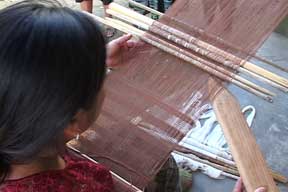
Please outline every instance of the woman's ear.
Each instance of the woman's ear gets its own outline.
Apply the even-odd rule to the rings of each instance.
[[[105,93],[103,89],[101,89],[98,94],[96,99],[90,109],[86,110],[80,109],[76,114],[64,131],[64,135],[67,142],[68,141],[76,137],[77,135],[82,133],[88,129],[93,123],[97,118],[99,114],[105,97]]]
[[[69,124],[66,128],[65,127],[64,134],[65,138],[67,141],[72,139],[76,137],[77,135],[82,133],[88,129],[91,124],[91,118],[89,118],[89,114],[87,111],[83,110],[79,110]]]

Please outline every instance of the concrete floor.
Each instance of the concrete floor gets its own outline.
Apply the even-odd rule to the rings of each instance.
[[[235,95],[242,106],[251,105],[255,106],[257,113],[256,118],[252,127],[258,143],[270,167],[288,177],[288,131],[288,95],[274,89],[273,90],[277,95],[272,104],[258,98],[253,95],[242,90],[232,85],[229,85],[229,90]],[[288,69],[288,38],[278,33],[272,33],[270,37],[258,51],[258,55],[265,57],[282,66],[286,66]],[[194,172],[193,175],[193,186],[190,192],[231,192],[236,181],[230,179],[216,180],[211,179],[201,173]],[[101,1],[94,1],[94,12],[98,15],[103,15],[103,7]],[[288,73],[280,72],[262,63],[256,61],[252,61],[272,71],[274,71],[288,78]],[[0,0],[0,9],[5,6],[16,0]],[[73,0],[64,0],[72,7],[79,8],[79,5],[75,4]],[[288,186],[279,185],[281,192],[288,192]],[[124,4],[122,0],[117,0],[115,1]]]

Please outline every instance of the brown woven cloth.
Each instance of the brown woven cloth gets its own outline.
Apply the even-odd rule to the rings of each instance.
[[[288,0],[280,0],[276,1],[266,0],[176,0],[171,10],[170,8],[163,20],[176,28],[181,28],[189,31],[189,33],[207,42],[239,56],[247,56],[245,53],[253,54],[262,44],[270,34],[287,14],[288,4]],[[241,51],[233,49],[232,47],[241,49]],[[175,21],[175,18],[179,18],[180,22]],[[205,32],[203,33],[199,33],[199,29]],[[222,38],[226,44],[221,41]]]
[[[121,69],[113,72],[108,77],[105,84],[106,94],[106,99],[104,103],[103,110],[95,124],[87,131],[83,133],[75,147],[108,167],[134,185],[142,189],[153,179],[167,159],[174,146],[193,126],[193,122],[206,109],[209,98],[213,98],[222,87],[218,86],[208,88],[208,82],[210,75],[188,64],[149,45],[132,50],[127,57],[127,65]],[[166,16],[161,21],[177,28],[223,48],[228,49],[227,43],[232,44],[248,52],[254,52],[280,21],[287,14],[288,0],[282,0],[272,1],[268,0],[178,0],[169,10]],[[209,36],[200,33],[192,27],[204,29]],[[220,36],[226,43],[215,41],[214,35]],[[236,50],[232,52],[241,56],[246,55]]]

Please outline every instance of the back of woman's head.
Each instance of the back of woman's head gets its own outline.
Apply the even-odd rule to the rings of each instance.
[[[67,8],[61,7],[55,2],[41,0],[18,3],[0,11],[0,136],[0,174],[3,182],[11,163],[21,163],[29,161],[46,146],[55,144],[67,126],[79,109],[86,109],[92,105],[103,82],[105,74],[105,43],[100,29],[93,20],[84,14]]]

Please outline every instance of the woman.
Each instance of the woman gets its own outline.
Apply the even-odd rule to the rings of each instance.
[[[10,192],[29,191],[37,192],[54,191],[69,192],[73,191],[96,192],[109,192],[113,190],[113,183],[109,171],[104,167],[79,158],[68,152],[65,148],[65,143],[88,128],[98,115],[105,94],[102,85],[105,79],[106,67],[106,51],[104,38],[99,27],[92,19],[81,12],[62,7],[55,2],[44,0],[33,1],[29,0],[18,3],[0,11],[0,75],[1,79],[0,90],[0,176],[1,182],[0,191]],[[120,62],[122,52],[134,44],[128,41],[132,37],[127,35],[108,44],[107,62],[112,65]]]

